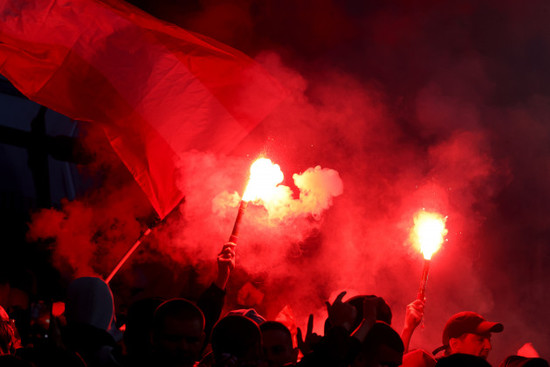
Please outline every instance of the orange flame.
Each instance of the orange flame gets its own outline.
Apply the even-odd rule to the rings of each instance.
[[[426,260],[430,260],[433,254],[439,250],[448,231],[445,227],[445,223],[447,218],[438,213],[425,212],[424,210],[417,212],[414,218],[414,226],[411,233],[412,241],[417,248],[421,251]]]
[[[272,163],[270,159],[264,158],[259,158],[251,165],[250,172],[250,178],[242,198],[245,202],[262,200],[262,201],[267,202],[276,194],[276,186],[283,181],[284,177],[279,165]]]

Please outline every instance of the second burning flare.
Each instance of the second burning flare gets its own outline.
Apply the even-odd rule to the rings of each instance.
[[[425,295],[431,259],[434,253],[438,251],[441,247],[445,237],[449,231],[445,227],[446,217],[444,217],[438,213],[427,212],[423,210],[418,212],[417,212],[414,218],[414,226],[411,233],[411,239],[413,243],[420,251],[424,257],[424,265],[419,290],[417,296],[418,299],[423,300],[425,299]]]

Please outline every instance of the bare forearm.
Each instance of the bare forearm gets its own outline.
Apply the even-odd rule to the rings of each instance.
[[[409,328],[405,327],[402,332],[401,337],[402,340],[404,345],[404,353],[407,353],[409,349],[409,347],[410,341],[414,332],[414,328]]]
[[[219,272],[215,281],[214,282],[215,285],[222,290],[225,290],[229,279],[230,274],[229,272],[225,273],[223,273]]]

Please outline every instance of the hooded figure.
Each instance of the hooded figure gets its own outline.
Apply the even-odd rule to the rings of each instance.
[[[115,325],[115,313],[113,296],[109,287],[102,279],[94,277],[83,277],[76,279],[70,283],[67,292],[65,314],[67,326],[63,333],[64,341],[68,348],[78,353],[85,361],[89,367],[98,366],[119,366],[116,356],[118,347],[116,342],[120,340],[121,334]]]

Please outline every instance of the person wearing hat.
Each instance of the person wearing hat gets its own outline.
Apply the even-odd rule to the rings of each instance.
[[[434,354],[441,350],[445,350],[445,357],[457,353],[472,355],[487,359],[488,355],[492,348],[491,341],[491,333],[498,333],[503,331],[503,324],[496,322],[490,322],[486,320],[480,315],[474,312],[469,311],[465,311],[453,315],[447,322],[444,328],[442,338],[443,346],[435,350]]]

